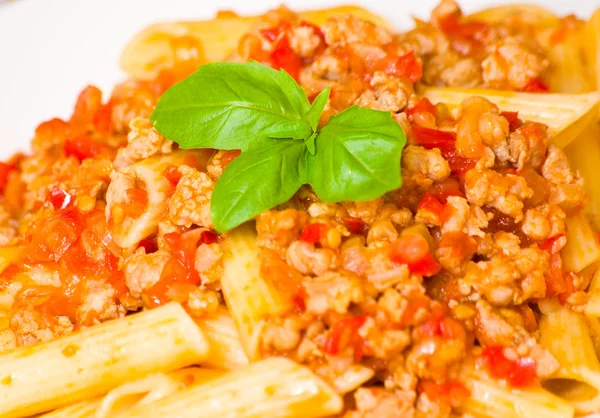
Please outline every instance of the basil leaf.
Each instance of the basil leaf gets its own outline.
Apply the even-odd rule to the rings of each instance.
[[[307,179],[319,198],[327,202],[334,202],[346,200],[371,200],[401,186],[400,154],[407,140],[399,124],[394,121],[389,113],[353,106],[330,118],[328,124],[321,129],[317,138],[316,154],[307,156]]]
[[[317,129],[320,119],[323,110],[326,105],[330,95],[331,88],[328,87],[323,90],[318,95],[313,102],[309,110],[306,114],[306,119],[314,132]]]
[[[283,122],[296,122],[305,120],[304,116],[311,106],[303,90],[290,75],[282,71],[277,71],[264,65],[254,63],[213,63],[200,66],[196,72],[186,79],[172,87],[163,94],[151,116],[151,120],[160,133],[178,143],[181,148],[214,148],[223,150],[234,149],[245,150],[265,139],[267,128]]]
[[[313,132],[308,122],[302,120],[300,121],[284,121],[268,127],[265,131],[265,135],[270,138],[283,139],[304,139],[310,136]]]
[[[222,232],[229,230],[256,216],[262,212],[289,200],[305,182],[305,167],[303,162],[306,149],[303,141],[284,141],[270,140],[260,146],[246,151],[232,161],[227,167],[215,185],[211,200],[211,210],[213,223],[217,231]]]

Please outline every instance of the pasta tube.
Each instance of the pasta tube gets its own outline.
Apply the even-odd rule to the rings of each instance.
[[[263,278],[260,271],[259,251],[256,242],[256,234],[253,224],[247,223],[230,232],[222,243],[223,255],[223,275],[221,280],[222,290],[230,312],[238,330],[242,344],[250,360],[256,360],[260,358],[259,348],[260,336],[265,319],[281,314],[291,308],[291,302],[275,288],[273,284]]]
[[[560,395],[570,401],[577,411],[581,413],[591,413],[600,409],[600,365],[590,333],[589,326],[585,316],[560,305],[555,301],[545,301],[539,305],[543,315],[539,323],[542,344],[552,353],[562,366],[557,376],[560,380]],[[549,388],[554,387],[553,381],[545,382]],[[590,385],[594,390],[589,390]]]
[[[208,344],[201,331],[180,305],[173,303],[156,309],[96,325],[83,331],[50,341],[9,351],[0,356],[0,416],[5,418],[26,416],[54,409],[58,407],[102,394],[119,385],[126,379],[135,379],[152,372],[172,370],[202,361],[208,353]]]
[[[261,21],[256,17],[244,17],[228,14],[223,14],[213,19],[205,21],[158,23],[145,28],[132,39],[125,48],[121,56],[120,63],[123,70],[137,78],[147,80],[154,79],[162,70],[174,68],[177,55],[177,45],[180,43],[188,46],[192,44],[198,52],[200,62],[210,62],[223,61],[235,50],[241,37],[252,29],[254,25]],[[342,6],[329,9],[323,9],[298,13],[300,19],[320,25],[332,16],[343,14],[351,14],[363,19],[371,21],[379,26],[393,29],[392,25],[383,18],[359,7],[351,6]]]
[[[558,17],[551,11],[541,6],[530,4],[512,4],[487,8],[471,14],[465,17],[466,20],[474,20],[483,21],[490,24],[498,24],[513,19],[519,19],[519,21],[538,26],[547,27],[555,25],[558,21]]]
[[[159,221],[167,209],[168,197],[168,192],[173,187],[164,175],[165,168],[171,165],[178,166],[184,163],[186,158],[191,155],[195,158],[196,164],[200,167],[205,167],[213,152],[208,150],[200,151],[182,151],[147,159],[129,166],[118,172],[113,173],[106,195],[106,214],[109,230],[115,243],[123,248],[129,248],[156,231]],[[140,216],[134,217],[123,216],[124,208],[128,203],[126,199],[127,194],[132,188],[146,194],[147,198],[144,211]]]
[[[459,107],[463,100],[474,95],[483,97],[497,105],[503,111],[519,112],[519,117],[523,120],[536,121],[547,125],[555,143],[562,147],[570,143],[582,133],[592,123],[598,120],[598,113],[600,97],[600,92],[580,94],[544,94],[542,101],[540,95],[533,93],[519,93],[495,90],[477,89],[443,88],[427,88],[421,93],[435,104],[439,102],[444,103],[452,109]]]
[[[225,308],[216,314],[216,315],[196,321],[198,325],[202,329],[209,343],[210,351],[206,359],[201,363],[204,365],[224,369],[237,369],[248,364],[249,360],[242,346],[239,335],[234,322]]]
[[[308,369],[284,358],[271,358],[253,364],[207,383],[193,386],[188,389],[140,408],[134,408],[128,413],[127,417],[146,417],[211,418],[234,417],[238,418],[291,417],[315,418],[329,416],[340,412],[344,404],[338,394]]]
[[[600,90],[600,7],[594,13],[587,23],[585,30],[584,41],[584,52],[587,66],[593,71],[593,90]]]
[[[596,231],[600,230],[600,181],[590,181],[597,176],[597,171],[600,166],[600,126],[590,126],[587,130],[572,143],[567,146],[564,150],[574,171],[578,172],[580,176],[586,180],[584,184],[589,199],[583,211],[589,216]]]
[[[567,229],[567,243],[561,252],[563,263],[567,271],[580,272],[600,259],[600,245],[584,213],[581,213],[575,216],[567,218],[565,222]]]
[[[565,418],[574,416],[574,407],[566,401],[544,389],[538,388],[523,390],[510,389],[495,382],[481,379],[471,379],[469,385],[471,395],[462,407],[460,411],[472,414],[478,417],[493,418],[520,418],[525,417],[548,418]]]
[[[596,319],[596,324],[598,324],[598,318],[600,318],[600,269],[597,269],[592,278],[588,293],[589,293],[589,299],[584,311],[587,316],[591,317]],[[599,327],[594,328],[600,331]],[[600,339],[600,332],[598,336]]]
[[[220,376],[224,373],[216,370],[196,368],[186,368],[167,374],[159,373],[151,374],[139,380],[128,382],[114,389],[103,397],[85,401],[42,415],[45,418],[107,418],[126,414],[132,407],[145,405],[184,389],[194,384],[203,383]]]

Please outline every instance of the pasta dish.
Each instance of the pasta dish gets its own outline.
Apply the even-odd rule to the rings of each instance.
[[[0,162],[0,417],[96,418],[119,417],[389,418],[512,417],[563,418],[600,413],[600,117],[600,9],[588,19],[558,16],[539,6],[505,5],[465,16],[454,0],[441,0],[428,21],[415,19],[414,28],[400,32],[382,17],[353,6],[296,13],[284,7],[250,18],[223,10],[213,20],[156,23],[131,38],[120,59],[128,78],[106,96],[94,85],[82,89],[70,118],[44,121],[36,128],[30,150]]]

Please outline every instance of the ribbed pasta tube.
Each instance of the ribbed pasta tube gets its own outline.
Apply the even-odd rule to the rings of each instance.
[[[208,344],[201,331],[179,304],[173,303],[165,306],[94,326],[83,331],[49,341],[12,350],[0,355],[0,416],[5,418],[26,416],[50,410],[102,394],[128,380],[133,380],[157,371],[169,371],[197,363],[205,358],[209,349]]]

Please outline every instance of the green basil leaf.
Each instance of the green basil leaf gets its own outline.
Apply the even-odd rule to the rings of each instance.
[[[283,139],[304,139],[309,137],[313,131],[308,123],[304,119],[299,121],[284,121],[268,127],[265,131],[265,135],[270,138]]]
[[[317,129],[320,119],[323,110],[326,105],[330,95],[331,88],[327,87],[319,93],[319,94],[315,99],[306,115],[307,120],[314,132]]]
[[[200,66],[196,72],[181,82],[174,85],[162,95],[151,117],[156,129],[170,139],[178,143],[181,148],[214,148],[223,150],[234,149],[245,150],[267,138],[265,132],[269,127],[284,122],[296,122],[305,120],[304,116],[311,106],[303,90],[290,75],[282,71],[277,71],[264,65],[254,63],[213,63]]]
[[[315,154],[316,150],[316,139],[319,133],[315,132],[311,135],[305,140],[305,144],[307,149],[310,154]]]
[[[402,150],[406,142],[406,138],[398,123],[393,120],[389,112],[385,112],[353,106],[330,118],[328,124],[321,129],[317,138],[316,154],[307,156],[307,171],[308,181],[320,199],[329,202],[348,200],[364,201],[373,199],[401,186],[401,177],[400,162]]]
[[[253,148],[244,152],[229,164],[215,185],[211,200],[211,210],[213,223],[217,232],[223,232],[231,229],[256,216],[262,212],[289,200],[305,182],[305,167],[303,163],[306,149],[303,141],[287,141],[270,140],[257,148]]]

